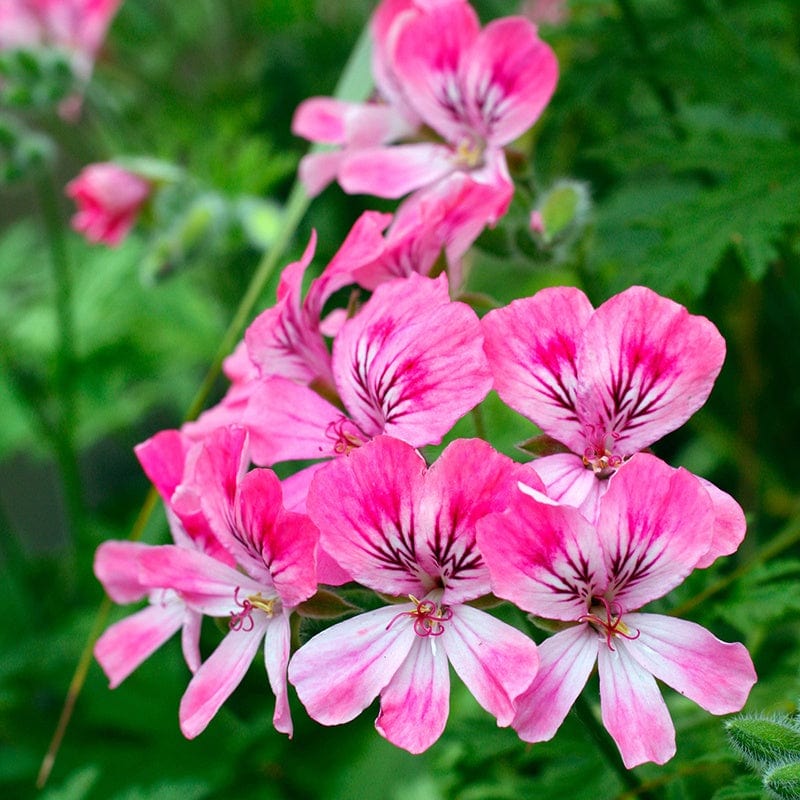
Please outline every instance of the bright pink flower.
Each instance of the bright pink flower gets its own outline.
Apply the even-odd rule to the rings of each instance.
[[[494,376],[494,386],[503,400],[573,452],[539,458],[533,465],[547,487],[549,497],[580,507],[592,518],[600,496],[610,483],[607,479],[631,456],[680,426],[706,401],[725,358],[725,341],[707,318],[690,315],[684,307],[643,287],[631,287],[594,310],[580,289],[561,287],[542,290],[533,297],[516,300],[504,308],[489,312],[482,321],[486,350]],[[745,533],[745,519],[735,500],[709,483],[702,482],[715,505],[715,542],[698,566],[708,566],[717,556],[735,552]]]
[[[72,217],[72,227],[94,243],[102,243],[112,246],[118,245],[127,235],[136,221],[140,210],[152,192],[152,185],[145,179],[110,162],[92,164],[84,168],[78,176],[67,184],[66,193],[77,202],[78,212]]]
[[[446,725],[449,700],[449,662],[482,706],[505,727],[514,718],[515,699],[530,683],[538,664],[535,644],[519,631],[465,603],[489,592],[488,572],[475,545],[475,526],[480,518],[505,506],[519,476],[519,467],[478,439],[452,443],[430,469],[412,446],[388,437],[379,437],[361,449],[334,462],[315,476],[308,498],[309,515],[319,526],[322,540],[357,581],[380,593],[408,596],[409,601],[372,611],[333,626],[308,641],[290,661],[289,677],[311,717],[327,726],[352,720],[380,694],[382,707],[375,726],[389,741],[415,754],[423,751],[437,740]]]
[[[344,323],[334,340],[332,364],[337,406],[308,387],[283,378],[263,380],[253,392],[244,421],[250,431],[253,456],[256,463],[271,464],[287,460],[325,458],[342,454],[383,432],[417,446],[438,443],[456,421],[484,398],[491,382],[482,347],[479,322],[473,310],[464,304],[450,301],[445,275],[434,280],[415,275],[380,285],[357,315]]]
[[[503,147],[524,133],[537,119],[553,94],[557,78],[557,62],[550,48],[538,38],[535,26],[520,16],[496,20],[481,30],[477,15],[466,2],[438,3],[423,13],[399,15],[390,34],[392,66],[406,98],[421,120],[443,138],[443,144],[412,143],[393,147],[369,147],[351,151],[340,167],[339,180],[345,191],[395,198],[439,181],[456,171],[468,172],[474,179],[497,189],[495,208],[486,221],[494,222],[505,212],[513,191],[508,174]]]
[[[744,645],[723,643],[694,623],[655,614],[635,613],[639,607],[666,594],[685,579],[712,544],[713,510],[711,501],[694,476],[683,470],[673,470],[651,455],[637,454],[617,473],[599,502],[598,520],[593,525],[575,508],[558,504],[522,485],[505,512],[478,520],[478,542],[490,571],[494,593],[539,616],[574,624],[540,644],[541,667],[534,681],[518,700],[513,726],[525,741],[550,740],[564,719],[597,662],[599,670],[602,718],[629,768],[649,760],[662,764],[675,754],[674,728],[654,678],[658,678],[715,715],[739,711],[757,677]]]

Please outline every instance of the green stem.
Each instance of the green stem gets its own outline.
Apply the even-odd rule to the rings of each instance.
[[[477,437],[486,441],[488,441],[487,436],[487,432],[484,418],[482,410],[480,406],[476,406],[471,413],[473,420]]]
[[[58,407],[54,435],[51,439],[59,468],[74,545],[78,547],[85,542],[83,494],[79,469],[75,434],[77,427],[77,402],[74,379],[76,370],[75,335],[71,273],[64,231],[64,222],[52,176],[46,175],[38,180],[37,187],[45,235],[50,252],[55,294],[54,301],[58,333],[54,378]]]
[[[584,726],[602,753],[607,763],[619,778],[630,794],[637,796],[646,800],[652,800],[652,795],[647,792],[634,774],[624,767],[615,744],[603,726],[598,722],[592,709],[583,696],[579,695],[574,705],[573,710]]]

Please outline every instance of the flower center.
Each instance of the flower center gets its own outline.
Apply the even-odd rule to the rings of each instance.
[[[622,611],[620,605],[614,601],[610,602],[602,597],[594,598],[595,602],[590,609],[590,613],[583,615],[577,620],[579,623],[588,622],[600,633],[605,636],[607,645],[610,650],[614,651],[612,640],[614,636],[620,636],[629,640],[636,640],[640,635],[640,631],[628,627],[622,620]]]
[[[427,599],[421,601],[412,595],[408,596],[415,605],[413,610],[401,612],[390,621],[386,628],[388,630],[398,618],[408,616],[415,620],[413,626],[415,634],[421,637],[427,637],[431,636],[438,637],[444,633],[444,626],[441,624],[453,618],[453,611],[448,607]]]
[[[269,617],[273,617],[276,599],[266,599],[259,593],[249,596],[243,600],[239,599],[240,587],[236,587],[234,594],[234,601],[242,610],[238,612],[230,611],[229,627],[231,630],[248,632],[253,630],[254,624],[252,617],[253,611],[257,609],[263,612]]]
[[[345,455],[364,444],[363,434],[358,430],[354,424],[344,417],[340,417],[339,420],[330,423],[326,429],[326,437],[334,442],[333,447],[334,453],[338,455]]]
[[[484,147],[482,142],[469,137],[463,137],[457,144],[455,150],[455,159],[459,167],[466,169],[474,169],[483,166],[484,162]]]
[[[584,451],[582,459],[583,463],[586,468],[591,469],[598,478],[606,478],[611,476],[622,463],[623,459],[619,456],[615,455],[605,448],[590,446]]]

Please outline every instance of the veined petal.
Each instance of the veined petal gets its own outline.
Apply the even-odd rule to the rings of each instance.
[[[184,618],[185,608],[181,602],[166,602],[168,603],[151,605],[112,625],[99,637],[94,648],[94,655],[109,680],[110,688],[115,688],[175,633],[180,628]]]
[[[375,724],[377,731],[395,745],[415,754],[425,751],[440,737],[445,727],[449,711],[450,682],[447,657],[435,637],[421,638],[417,636],[401,666],[381,692],[381,709]]]
[[[743,644],[722,642],[707,630],[693,622],[656,614],[625,614],[625,624],[639,631],[638,639],[626,643],[626,650],[638,664],[657,678],[713,714],[725,714],[739,711],[746,702],[749,692],[757,678],[750,656]]]
[[[371,703],[393,678],[418,638],[414,632],[409,617],[398,617],[398,613],[412,609],[411,604],[376,609],[334,625],[311,639],[296,652],[290,661],[288,671],[289,680],[295,687],[301,701],[312,718],[324,725],[340,724],[352,720]]]
[[[334,448],[337,442],[336,425],[345,418],[341,411],[308,387],[280,377],[275,377],[259,382],[255,385],[244,416],[244,422],[249,431],[252,457],[256,464],[269,465],[288,460],[326,458],[336,455]]]
[[[179,713],[181,730],[186,738],[193,739],[203,731],[225,701],[240,683],[251,663],[264,637],[269,620],[264,614],[256,612],[253,617],[253,627],[249,630],[233,630],[228,633],[217,648],[193,676],[181,700]]]
[[[464,602],[489,593],[491,589],[488,570],[479,551],[476,539],[476,522],[489,513],[503,511],[509,502],[511,494],[517,492],[517,483],[527,471],[480,439],[463,440],[452,442],[427,472],[417,515],[417,530],[422,534],[415,537],[417,562],[428,575],[437,576],[444,588],[442,601],[448,605]]]
[[[345,324],[334,342],[333,357],[335,379],[342,399],[356,424],[368,435],[386,433],[418,446],[439,442],[457,420],[483,399],[489,390],[491,379],[484,354],[479,322],[475,312],[463,303],[450,302],[445,275],[435,280],[412,274],[406,278],[380,285],[357,316]]]
[[[560,287],[541,290],[533,297],[515,300],[504,308],[491,311],[482,319],[486,351],[494,377],[494,387],[509,406],[533,421],[548,434],[567,445],[573,451],[582,456],[585,446],[583,428],[575,406],[578,383],[577,354],[583,331],[592,314],[592,307],[585,295],[578,289]]]
[[[423,120],[449,141],[455,142],[468,130],[469,120],[465,90],[460,80],[461,67],[480,31],[480,22],[469,3],[448,3],[435,6],[404,25],[398,33],[394,51],[396,72],[400,78],[406,97]]]
[[[650,601],[662,596],[682,582],[709,548],[713,534],[714,516],[710,497],[695,476],[683,469],[673,469],[656,457],[640,452],[622,466],[610,480],[609,488],[601,499],[597,523],[597,533],[603,550],[608,578],[608,589],[624,611],[635,610]]]
[[[587,681],[597,658],[599,640],[586,625],[578,625],[554,634],[538,646],[539,668],[531,685],[516,701],[517,710],[512,725],[523,741],[532,742],[547,741],[555,735]]]
[[[269,621],[266,628],[264,644],[265,665],[270,686],[276,698],[273,725],[279,732],[287,734],[291,738],[293,731],[293,727],[288,699],[287,670],[290,654],[290,626],[288,613],[280,613]]]
[[[354,579],[376,591],[399,596],[413,594],[421,598],[435,587],[434,577],[424,572],[418,562],[418,509],[426,463],[412,447],[398,440],[381,436],[337,460],[316,474],[310,487],[307,505],[309,515],[320,531],[321,544]]]
[[[478,544],[490,571],[491,581],[495,594],[511,601],[521,608],[548,619],[575,621],[587,613],[591,598],[605,589],[605,569],[597,535],[594,528],[577,509],[535,499],[522,491],[512,494],[509,508],[501,514],[491,514],[478,521]]]
[[[474,130],[493,145],[501,146],[513,141],[533,125],[551,98],[557,82],[558,68],[556,57],[550,47],[539,39],[535,25],[521,17],[508,17],[490,22],[479,34],[462,61],[462,83],[467,103],[467,112]]]
[[[746,532],[746,520],[742,509],[735,499],[702,477],[696,476],[708,493],[713,505],[714,515],[714,527],[712,541],[708,551],[701,557],[696,566],[701,569],[710,566],[718,557],[732,554],[737,550],[743,539]]]
[[[662,764],[669,760],[676,752],[674,727],[663,699],[652,675],[640,666],[630,655],[628,644],[617,637],[615,641],[615,651],[600,645],[598,656],[602,718],[604,725],[618,746],[625,766],[629,769],[649,761]]]
[[[497,718],[498,727],[510,725],[515,714],[515,699],[530,686],[539,666],[539,657],[534,642],[517,629],[498,620],[488,614],[465,605],[452,606],[453,617],[445,624],[445,632],[436,642],[443,647],[456,672],[482,707]]]
[[[338,175],[340,185],[348,194],[369,194],[384,198],[397,199],[416,189],[434,183],[456,170],[456,163],[451,148],[438,144],[414,143],[387,147],[366,148],[345,153]]]
[[[646,288],[635,286],[612,298],[598,308],[586,326],[578,359],[579,385],[577,407],[591,445],[603,445],[618,456],[626,456],[641,450],[680,426],[706,401],[724,360],[725,343],[715,326],[706,318],[692,315],[682,306]]]

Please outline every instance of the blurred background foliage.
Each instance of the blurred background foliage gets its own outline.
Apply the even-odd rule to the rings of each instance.
[[[76,125],[43,111],[15,111],[11,124],[31,131],[21,163],[0,148],[6,183],[0,190],[0,582],[0,793],[4,798],[29,797],[102,593],[90,570],[94,548],[102,539],[127,536],[148,487],[130,448],[162,428],[179,425],[261,256],[273,240],[304,144],[289,133],[292,113],[303,97],[331,92],[374,4],[365,0],[125,0],[114,22]],[[708,477],[736,496],[748,514],[749,534],[738,554],[691,578],[658,606],[680,609],[724,639],[745,641],[761,676],[746,710],[793,714],[800,692],[800,505],[795,447],[800,447],[800,8],[793,0],[574,0],[540,32],[560,56],[561,76],[555,98],[534,130],[517,144],[520,191],[502,227],[484,234],[470,258],[470,296],[504,303],[552,284],[579,284],[597,304],[630,284],[643,283],[712,318],[728,342],[728,359],[709,402],[686,426],[657,445],[658,455]],[[372,729],[373,709],[345,728],[321,728],[296,705],[296,733],[291,743],[271,729],[272,697],[257,667],[198,741],[184,742],[177,727],[177,706],[188,676],[174,641],[111,693],[98,667],[91,669],[43,800],[188,800],[241,798],[398,800],[645,797],[732,800],[762,797],[760,783],[727,747],[721,722],[669,690],[665,691],[678,731],[678,757],[663,767],[641,766],[625,785],[579,720],[572,714],[552,742],[530,746],[495,725],[463,689],[455,688],[448,731],[427,754],[415,758],[385,743]],[[138,231],[116,250],[90,246],[64,227],[70,210],[65,199],[48,210],[48,190],[61,188],[85,163],[123,155],[156,157],[179,165],[201,189],[190,219],[156,207],[150,235]],[[326,263],[361,210],[380,204],[331,188],[311,205],[282,264],[301,252],[312,227],[319,231],[318,266]],[[521,460],[515,445],[538,432],[491,395],[483,407],[488,439]],[[64,296],[47,240],[60,223],[60,254],[70,277],[68,318],[75,334],[64,343]],[[546,0],[474,2],[483,19],[555,6]],[[545,208],[554,227],[547,237],[532,235],[527,222],[533,207]],[[167,527],[158,510],[144,533],[147,541],[162,541]],[[580,198],[560,209],[554,191],[566,179]],[[473,421],[466,418],[451,435],[474,435]],[[498,612],[525,628],[521,614],[501,607]],[[30,178],[26,160],[51,166]],[[205,630],[205,647],[213,648],[218,632]],[[274,299],[274,277],[258,307]]]

